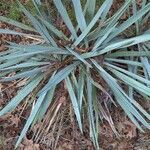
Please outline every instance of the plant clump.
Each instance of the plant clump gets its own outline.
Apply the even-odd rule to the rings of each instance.
[[[24,44],[9,43],[8,50],[0,53],[0,82],[7,82],[20,79],[27,79],[25,84],[18,93],[0,112],[0,116],[12,111],[21,103],[25,100],[31,105],[32,103],[32,109],[18,140],[16,146],[20,143],[30,127],[32,127],[43,119],[46,113],[50,111],[52,116],[51,118],[52,122],[58,111],[66,99],[64,98],[54,107],[61,84],[65,91],[63,97],[69,94],[71,104],[81,133],[83,133],[84,119],[88,120],[90,135],[96,149],[99,149],[98,135],[99,133],[99,122],[104,119],[108,121],[114,132],[117,133],[113,123],[113,119],[110,114],[110,109],[109,105],[120,105],[123,110],[139,130],[143,131],[141,124],[150,130],[150,123],[149,125],[150,115],[146,111],[139,103],[136,99],[136,94],[140,95],[147,101],[150,96],[150,66],[149,62],[150,52],[150,34],[149,29],[140,31],[142,24],[141,22],[147,22],[149,17],[150,5],[147,1],[143,1],[142,6],[138,8],[135,0],[127,0],[117,12],[110,16],[110,9],[113,4],[113,0],[105,0],[97,10],[96,0],[87,0],[84,4],[79,0],[72,0],[70,3],[71,17],[68,13],[66,2],[59,0],[55,0],[52,2],[57,11],[54,16],[49,10],[45,11],[41,8],[42,2],[32,0],[36,11],[35,15],[29,11],[18,1],[19,8],[29,20],[33,26],[31,27],[0,15],[0,20],[9,23],[27,31],[23,33],[6,29],[0,29],[0,33],[17,35],[33,39],[36,41],[31,44]],[[120,22],[121,17],[130,12],[130,7],[133,7],[133,11],[124,22]],[[129,36],[130,28],[136,31]],[[13,72],[16,72],[13,76],[8,76]]]

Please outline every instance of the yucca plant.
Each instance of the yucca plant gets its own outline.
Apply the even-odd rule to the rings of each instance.
[[[90,135],[96,149],[99,149],[98,137],[99,129],[99,123],[104,117],[110,124],[115,132],[113,122],[109,112],[108,102],[112,103],[115,105],[119,104],[134,124],[143,132],[141,125],[150,129],[150,123],[149,125],[150,116],[135,99],[135,94],[140,94],[145,100],[149,100],[150,92],[150,81],[148,76],[150,73],[149,56],[150,58],[150,34],[149,30],[137,33],[137,35],[133,34],[129,37],[126,33],[130,29],[138,26],[138,22],[149,17],[150,5],[149,1],[144,0],[140,9],[133,9],[134,13],[127,18],[124,22],[120,21],[121,16],[128,12],[129,8],[136,5],[134,0],[127,0],[117,12],[113,16],[108,15],[114,0],[105,0],[98,10],[96,4],[96,0],[88,0],[84,3],[79,0],[70,0],[72,13],[75,19],[72,19],[68,13],[64,1],[58,0],[52,1],[60,17],[62,24],[61,28],[56,26],[57,13],[54,15],[47,11],[48,13],[43,12],[41,8],[41,3],[33,0],[33,2],[38,14],[34,16],[18,1],[19,8],[28,18],[33,26],[31,27],[19,22],[14,21],[3,16],[0,16],[0,20],[9,23],[27,31],[22,33],[6,29],[0,29],[0,34],[10,34],[22,36],[28,38],[34,39],[33,44],[21,44],[9,43],[8,50],[0,53],[0,82],[7,82],[26,78],[27,80],[25,85],[18,93],[0,112],[1,116],[13,110],[24,100],[28,100],[33,106],[30,114],[16,144],[16,148],[27,132],[29,128],[43,118],[45,113],[50,109],[51,103],[55,100],[54,96],[60,83],[64,82],[69,94],[72,105],[79,129],[83,132],[83,119],[88,119],[89,125]],[[15,72],[14,76],[7,76],[13,72]]]

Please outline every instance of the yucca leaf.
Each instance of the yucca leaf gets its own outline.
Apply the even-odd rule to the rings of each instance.
[[[90,21],[93,17],[95,12],[96,4],[96,0],[92,0],[91,2],[91,0],[87,0],[87,13],[86,13],[89,21],[87,22],[91,22]]]
[[[115,28],[117,24],[116,24],[106,32],[102,37],[98,38],[92,50],[95,50],[106,40],[109,35]]]
[[[136,106],[134,107],[137,107],[150,121],[150,115],[137,103],[134,99],[130,99],[118,85],[117,85],[119,90],[120,90],[123,95],[131,102]],[[138,118],[137,117],[137,119],[138,119]]]
[[[40,16],[42,16],[41,11],[40,13],[40,9],[39,9],[37,4],[41,4],[40,3],[39,1],[41,0],[32,0],[32,2],[37,11]]]
[[[74,51],[69,48],[67,48],[70,53],[74,55],[77,59],[78,60],[79,60],[89,67],[92,68],[92,67],[81,55]]]
[[[37,120],[40,121],[41,121],[44,115],[48,109],[48,108],[50,105],[54,96],[55,89],[56,87],[55,86],[49,91],[48,91],[41,106],[37,115]]]
[[[91,21],[87,27],[82,33],[76,40],[73,44],[75,46],[77,46],[79,43],[80,45],[80,43],[87,35],[98,20],[103,12],[104,12],[107,6],[110,1],[108,0],[106,0],[102,5],[96,14]]]
[[[93,87],[92,91],[93,89],[92,93],[93,105],[94,114],[95,122],[95,136],[96,140],[95,143],[98,150],[99,148],[98,140],[99,128],[99,111],[98,106],[97,95],[96,86],[95,88],[92,84]]]
[[[80,69],[80,73],[78,83],[78,100],[79,102],[80,114],[81,112],[83,102],[84,90],[85,83],[84,78],[85,76],[82,69]]]
[[[79,127],[81,132],[83,132],[82,127],[82,123],[81,119],[80,110],[77,99],[73,90],[73,88],[70,81],[69,77],[67,77],[65,81],[67,86],[67,87],[70,97],[73,107],[75,113],[78,123]]]
[[[133,0],[126,0],[125,4],[111,17],[109,22],[105,30],[105,33],[107,31],[115,25],[123,14],[124,14],[132,1]],[[109,4],[108,5],[109,7]]]
[[[72,34],[72,35],[74,38],[75,40],[77,37],[77,35],[74,27],[70,19],[66,10],[63,5],[61,0],[54,0],[54,3],[57,9],[65,23],[68,28]]]
[[[49,81],[44,87],[41,91],[40,93],[46,92],[59,83],[63,80],[74,70],[77,65],[79,65],[79,62],[74,62],[74,63],[64,68],[57,73],[56,74],[53,78],[49,80]]]
[[[132,1],[132,9],[133,15],[136,15],[138,10],[137,11],[137,6],[136,1]],[[140,30],[139,29],[139,23],[142,18],[142,17],[135,22],[136,34],[138,35]]]
[[[0,33],[3,34],[17,35],[24,36],[28,35],[29,37],[29,34],[27,34],[19,32],[13,30],[5,29],[0,29]]]
[[[109,70],[115,74],[115,75],[126,83],[139,91],[140,91],[146,95],[150,96],[150,88],[141,83],[126,75],[125,75],[122,73],[116,70],[112,69]]]
[[[41,49],[38,50],[38,49],[35,50],[34,48],[33,52],[30,48],[30,46],[28,50],[28,46],[27,49],[27,50],[18,51],[12,54],[9,54],[5,56],[0,57],[0,61],[5,60],[12,59],[16,59],[21,57],[25,59],[26,58],[39,54],[43,54],[47,55],[46,54],[50,55],[51,53],[51,55],[54,54],[60,55],[64,54],[65,55],[69,55],[67,54],[71,55],[71,53],[64,50],[58,49],[57,51],[57,48],[48,48],[44,50],[43,48],[43,50]]]
[[[11,111],[21,103],[31,93],[37,90],[33,98],[36,98],[33,107],[19,138],[16,147],[19,144],[29,128],[39,121],[44,117],[49,108],[55,111],[51,106],[52,101],[55,96],[55,88],[59,87],[59,83],[65,80],[75,115],[81,132],[83,132],[82,126],[87,114],[89,123],[90,135],[93,141],[95,148],[99,150],[98,132],[99,134],[99,120],[106,119],[111,126],[114,132],[116,133],[112,119],[106,103],[104,109],[97,95],[99,91],[105,94],[116,107],[116,101],[119,104],[134,124],[142,131],[141,124],[149,129],[150,114],[144,110],[140,104],[134,99],[136,90],[144,99],[149,100],[150,94],[150,65],[149,61],[150,53],[150,29],[144,29],[149,17],[150,5],[147,0],[142,0],[141,7],[137,7],[136,0],[126,0],[122,7],[111,17],[109,12],[114,0],[105,0],[101,7],[97,9],[96,0],[88,0],[84,1],[78,0],[71,0],[69,11],[65,2],[61,0],[55,0],[52,2],[57,9],[55,15],[47,14],[48,10],[43,10],[42,2],[38,0],[32,0],[37,14],[33,15],[18,1],[19,7],[33,25],[33,28],[4,17],[0,17],[0,21],[6,22],[29,31],[33,31],[33,34],[28,34],[6,29],[0,29],[0,34],[10,34],[36,40],[31,44],[18,44],[7,42],[9,50],[5,52],[0,52],[0,74],[1,82],[11,81],[13,80],[27,78],[27,83],[9,103],[0,112],[1,116]],[[57,21],[66,24],[61,30],[57,28]],[[104,85],[100,85],[99,81],[96,81],[98,74],[105,83]],[[125,21],[120,20],[122,16],[127,14],[129,18]],[[84,53],[77,51],[77,49],[85,49]],[[11,76],[12,71],[17,74]],[[62,17],[57,19],[57,14]],[[110,95],[109,90],[111,90],[113,95]],[[96,74],[90,73],[95,70]],[[132,8],[130,14],[130,3]],[[72,19],[70,12],[74,15]],[[37,133],[35,138],[39,138]],[[48,9],[48,2],[46,3]]]
[[[138,69],[139,67],[128,64],[128,71],[132,73],[137,74],[138,73]],[[131,99],[134,99],[134,88],[130,86],[128,88],[128,94]],[[131,60],[133,60],[133,57],[130,57]]]
[[[141,52],[137,51],[129,51],[131,52],[127,51],[118,51],[113,53],[109,53],[105,56],[110,58],[123,57],[123,56],[127,57],[131,56],[132,57],[140,57],[141,56],[142,57],[147,56],[145,57],[150,57],[150,52],[148,51],[139,51]]]
[[[34,67],[38,66],[42,66],[50,64],[49,62],[37,62],[33,61],[35,62],[29,62],[21,63],[16,65],[10,66],[12,67],[7,67],[6,69],[6,67],[2,69],[0,69],[2,71],[8,70],[12,70],[22,68]],[[16,64],[16,63],[15,62],[15,64]]]
[[[142,56],[141,61],[142,63],[149,77],[150,77],[150,65],[149,60],[145,57],[143,58]]]
[[[108,13],[113,3],[113,0],[110,0],[110,2],[107,6],[107,7],[103,13],[102,12],[101,18],[101,22],[104,22],[107,18]]]
[[[131,103],[130,101],[129,103],[129,99],[128,97],[124,92],[121,87],[117,84],[116,80],[114,80],[114,78],[105,71],[95,60],[92,60],[93,63],[97,69],[98,69],[99,73],[107,83],[110,87],[114,93],[115,96],[117,101],[121,106],[133,122],[135,124],[136,124],[139,129],[143,131],[136,120],[135,119],[134,117],[136,117],[145,127],[150,128],[150,126],[141,115],[137,110]]]
[[[10,53],[12,53],[16,51],[16,49],[9,49],[6,51],[1,51],[0,53],[0,57],[4,55],[6,55]]]
[[[55,50],[56,52],[56,54],[60,52],[58,51],[63,52],[65,51],[67,55],[69,52],[67,54],[67,50],[66,50],[63,48],[56,47],[44,45],[32,45],[34,44],[30,45],[32,44],[28,45],[20,45],[22,44],[16,45],[12,45],[12,44],[7,47],[12,48],[14,48],[20,50],[22,51],[20,52],[32,52],[43,51],[44,52],[49,50],[51,52],[55,54]]]
[[[148,4],[144,7],[144,8],[140,10],[134,15],[127,20],[117,28],[111,36],[107,39],[108,41],[107,42],[114,38],[115,37],[126,29],[138,20],[148,12],[150,11],[150,3]]]
[[[109,30],[116,24],[117,24],[117,23],[120,18],[125,12],[126,10],[129,6],[132,0],[127,0],[125,4],[110,18],[108,24],[104,30],[104,34],[105,33]],[[101,32],[101,28],[97,28],[96,32],[94,32],[92,36],[100,37],[99,36],[99,35]],[[104,17],[106,15],[105,12],[106,12],[110,9],[107,8],[110,8],[110,3],[111,5],[113,1],[109,1],[111,2],[107,5],[109,7],[105,8],[108,10],[104,12]],[[103,19],[103,13],[102,15],[102,21]],[[90,38],[91,40],[91,37]]]
[[[55,47],[57,47],[57,45],[55,41],[53,39],[49,34],[45,26],[44,26],[35,18],[28,12],[30,11],[27,11],[23,5],[19,2],[18,1],[19,5],[19,6],[23,13],[29,18],[33,25],[36,29],[48,43],[50,43]]]
[[[146,34],[142,35],[128,39],[123,40],[109,45],[110,46],[105,46],[107,47],[101,50],[99,49],[96,51],[87,53],[82,55],[83,56],[85,57],[83,58],[87,58],[96,56],[101,55],[114,50],[119,48],[123,48],[138,44],[144,42],[149,41],[150,39],[150,34]]]
[[[99,83],[94,81],[93,79],[89,77],[91,83],[97,88],[101,91],[106,94],[113,103],[116,107],[116,105],[114,101],[110,95],[106,90],[106,89],[103,88]]]
[[[33,122],[32,123],[32,127],[37,121],[41,121],[46,112],[50,105],[53,99],[56,86],[55,86],[50,90],[48,91],[41,105],[41,106],[38,111],[35,117]],[[51,77],[51,80],[53,78],[56,72],[55,71]]]
[[[39,5],[43,4],[42,3],[41,0],[32,0],[34,1]]]
[[[148,20],[150,16],[150,12],[146,15],[145,15],[141,23],[143,26],[146,22],[147,23]]]
[[[88,42],[95,40],[99,39],[97,38],[103,38],[101,37],[105,35],[104,34],[109,30],[105,31],[106,30],[100,27],[98,28],[97,28],[93,31],[92,31],[88,34],[86,38]]]
[[[126,100],[128,99],[123,99],[125,100],[121,103],[123,104],[124,102],[124,107],[121,108],[124,108],[131,112],[131,114],[133,114],[137,120],[143,124],[146,128],[150,129],[150,125],[143,117],[139,112],[140,111],[136,111],[138,110],[128,101]],[[145,113],[144,116],[146,116]],[[149,117],[148,119],[150,119]]]
[[[2,70],[7,67],[14,65],[22,61],[23,58],[20,58],[16,59],[8,59],[10,60],[3,62],[5,63],[0,64],[0,70]]]
[[[127,106],[124,102],[125,101],[127,101],[127,99],[125,99],[118,89],[114,88],[110,83],[110,85],[112,89],[115,94],[114,94],[116,99],[122,108],[131,120],[136,126],[140,131],[144,132],[144,130],[143,130],[138,122],[135,117],[132,113],[133,112],[130,112],[128,107]]]
[[[104,64],[110,68],[117,70],[123,73],[124,74],[125,74],[133,78],[134,79],[135,79],[146,84],[146,83],[149,84],[150,84],[150,81],[138,75],[126,70],[111,64],[107,63]]]
[[[109,62],[113,62],[118,63],[131,65],[136,66],[142,67],[143,66],[141,62],[129,60],[121,59],[107,58],[104,59]]]
[[[29,94],[33,91],[33,89],[37,87],[37,86],[43,78],[43,75],[38,75],[31,80],[33,81],[31,81],[23,88],[22,88],[14,98],[1,110],[0,111],[0,116],[1,116],[11,111],[15,108],[16,108],[17,105]]]
[[[42,72],[43,68],[34,68],[36,69],[26,71],[19,73],[18,73],[15,75],[11,77],[3,77],[1,80],[0,78],[0,82],[6,82],[15,80],[21,78],[25,78],[34,76],[41,72]]]
[[[95,124],[94,119],[95,121],[94,116],[94,110],[92,97],[93,93],[93,87],[88,77],[87,78],[87,93],[88,107],[89,124],[90,126],[90,134],[94,143],[95,147],[97,147],[98,150],[99,148],[98,140],[96,130],[95,126],[96,128]],[[87,67],[87,71],[89,72],[89,70]]]
[[[83,32],[87,25],[86,24],[86,23],[82,9],[81,3],[80,0],[72,0],[74,7],[74,8],[76,19],[78,23],[78,25],[82,32]]]
[[[13,71],[7,71],[0,73],[0,78],[4,77],[12,72]]]
[[[38,111],[41,106],[44,99],[46,95],[46,93],[43,93],[43,94],[38,97],[40,98],[38,98],[36,103],[35,104],[35,105],[32,110],[29,117],[28,118],[26,123],[22,131],[21,132],[21,133],[18,140],[17,141],[16,145],[15,146],[16,149],[25,135],[26,135],[27,131],[34,120],[35,117]]]
[[[149,120],[150,120],[150,115],[147,111],[146,113],[146,109],[145,111],[140,104],[135,100],[132,98],[132,99],[128,97],[125,93],[122,92],[127,99],[138,109],[141,113],[143,113],[144,116]],[[140,94],[142,95],[141,92]],[[148,100],[148,99],[147,98],[147,100]]]
[[[144,68],[145,73],[147,74],[150,79],[150,66],[149,59],[146,57],[140,57],[142,63]],[[149,50],[144,46],[141,47],[138,43],[138,50],[140,51],[144,51],[148,52]]]
[[[70,79],[72,81],[72,85],[74,85],[73,88],[75,88],[75,91],[78,90],[79,86],[78,85],[77,78],[75,74],[75,70],[76,71],[75,69],[71,74]]]
[[[0,16],[0,21],[2,21],[10,24],[25,30],[33,31],[36,32],[35,29],[22,23],[11,19],[3,16]]]
[[[100,51],[100,55],[101,54],[105,53],[114,49],[121,48],[123,48],[138,44],[144,42],[149,41],[150,39],[150,34],[144,34],[142,35],[128,39],[123,40],[112,44],[108,46],[103,50]],[[107,50],[108,49],[110,50]]]
[[[64,35],[64,33],[56,28],[56,27],[46,20],[42,18],[39,17],[39,18],[42,22],[47,28],[48,29],[52,32],[57,36],[60,38],[65,38],[63,39],[67,40],[69,39],[65,36],[67,35]]]

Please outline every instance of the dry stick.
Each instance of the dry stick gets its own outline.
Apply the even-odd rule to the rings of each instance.
[[[63,113],[59,115],[61,115],[60,118],[60,122],[58,126],[57,136],[56,137],[53,147],[53,149],[56,149],[59,138],[62,127],[63,118],[63,114]],[[53,132],[54,134],[54,131]]]
[[[55,111],[54,114],[49,122],[50,122],[48,126],[49,127],[47,127],[45,132],[47,132],[48,133],[51,126],[60,108],[58,108],[59,105],[58,105]],[[39,144],[42,140],[42,139],[41,137],[39,140]],[[58,118],[57,116],[56,123],[57,123]],[[54,132],[55,128],[54,130],[53,128],[53,134]],[[60,106],[60,107],[61,107],[62,106]],[[42,135],[41,134],[41,136],[42,136]]]
[[[40,137],[42,133],[45,129],[47,124],[46,123],[47,118],[50,116],[51,111],[48,111],[48,112],[45,118],[44,119],[43,123],[40,125],[39,129],[36,129],[39,131],[35,131],[35,132],[32,138],[35,142],[38,142],[38,138]]]
[[[38,141],[40,137],[41,136],[43,135],[41,134],[45,134],[42,132],[45,132],[45,129],[47,133],[49,129],[48,128],[50,128],[51,125],[56,115],[55,116],[55,112],[57,115],[57,108],[59,111],[58,106],[60,105],[56,105],[58,104],[56,100],[56,103],[55,102],[52,108],[48,113],[46,116],[48,116],[44,119],[43,124],[43,126],[41,125],[42,126],[41,129],[39,129],[38,133],[36,135],[35,140]],[[50,114],[54,111],[54,115],[53,115],[48,127],[47,128],[47,130],[46,128],[48,121],[49,123],[50,116],[49,118]],[[60,97],[59,98],[59,104],[61,104],[62,105],[64,101],[63,96],[62,96]]]
[[[48,120],[50,117],[53,110],[53,107],[52,110],[49,111],[46,116],[43,122],[43,126],[42,124],[38,131],[34,139],[37,143],[38,141],[40,137],[40,135],[41,137],[43,133],[44,134],[47,124],[46,122],[48,122]],[[56,105],[55,102],[54,105]],[[54,106],[53,106],[54,108],[56,107]]]
[[[49,77],[54,71],[58,70],[62,67],[66,65],[71,63],[73,61],[73,57],[69,57],[68,59],[64,60],[64,62],[57,62],[51,65],[49,69],[49,66],[48,66],[43,70],[44,72],[47,71],[45,75],[45,77],[39,87],[36,88],[39,89],[35,91],[37,91],[35,95],[37,94],[39,90],[43,87],[45,82],[49,79]],[[36,135],[34,134],[32,139],[35,139],[33,140],[37,141],[40,139],[37,137],[40,137],[44,130],[44,127],[41,127],[41,129],[39,129]],[[43,125],[45,121],[46,122],[45,120],[43,123]],[[40,132],[41,130],[41,134]]]
[[[48,128],[47,126],[46,132],[48,132],[53,122],[55,117],[57,114],[59,110],[62,105],[62,103],[59,103],[58,106],[57,106],[53,116],[49,123]]]
[[[57,113],[62,105],[64,101],[61,100],[61,96],[60,98],[58,106],[56,102],[55,105],[54,109],[53,109],[49,112],[50,114],[53,110],[54,112],[54,113],[50,121],[49,120],[50,116],[49,118],[50,115],[49,114],[46,116],[48,116],[43,123],[43,126],[45,122],[45,126],[44,129],[42,125],[42,127],[38,132],[36,136],[36,140],[38,143],[38,141],[40,137],[40,135],[41,137],[44,131],[45,133],[45,129],[47,133],[48,132],[53,122],[55,117],[56,117]],[[46,122],[50,122],[48,127],[47,128],[46,130],[46,126],[47,126]]]
[[[20,82],[22,79],[19,80],[14,83],[13,83],[7,87],[0,91],[0,93],[1,93],[13,86]]]

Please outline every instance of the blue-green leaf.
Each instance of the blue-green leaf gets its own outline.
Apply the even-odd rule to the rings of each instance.
[[[73,107],[77,120],[78,121],[79,127],[82,133],[82,123],[81,119],[80,110],[77,99],[73,90],[73,88],[70,81],[69,77],[67,77],[65,81],[66,81],[67,88],[69,93],[70,97]]]
[[[28,83],[30,84],[28,84],[18,92],[18,94],[5,106],[0,112],[0,116],[1,116],[13,110],[25,97],[33,91],[33,88],[34,90],[43,78],[43,75],[37,75],[36,77],[32,79],[33,80]]]
[[[25,135],[26,135],[27,131],[34,120],[35,117],[39,109],[40,108],[43,101],[46,95],[46,93],[43,93],[43,94],[38,97],[40,98],[38,98],[36,103],[35,104],[35,105],[32,110],[29,117],[28,118],[26,123],[22,131],[21,132],[21,133],[18,140],[17,141],[17,142],[15,146],[16,149]]]

